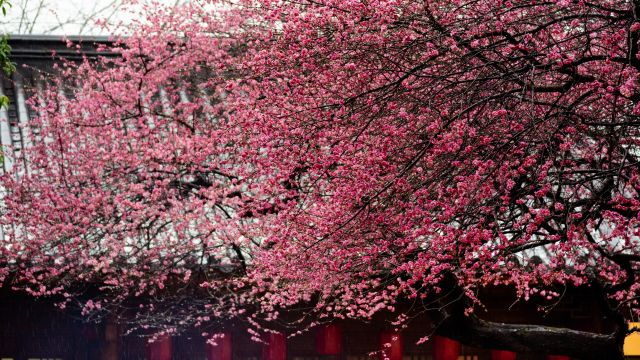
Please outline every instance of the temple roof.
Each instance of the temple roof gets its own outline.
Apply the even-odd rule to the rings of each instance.
[[[46,35],[14,35],[9,37],[9,44],[12,48],[10,58],[16,65],[16,72],[10,76],[0,74],[0,95],[6,95],[10,101],[8,108],[0,110],[0,144],[2,144],[3,158],[0,173],[12,169],[14,159],[19,157],[21,151],[31,140],[30,131],[23,125],[36,114],[25,101],[30,97],[36,95],[43,85],[45,76],[54,72],[54,64],[62,58],[69,60],[80,60],[83,56],[94,57],[100,55],[108,55],[108,53],[98,51],[98,45],[111,43],[109,38],[104,36],[72,36],[66,37]],[[68,40],[81,47],[79,48],[66,46]]]

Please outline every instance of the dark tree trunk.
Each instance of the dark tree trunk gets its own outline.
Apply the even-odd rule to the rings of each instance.
[[[464,344],[483,348],[500,349],[526,353],[540,353],[562,355],[566,355],[576,359],[610,359],[615,360],[624,358],[622,347],[623,339],[614,334],[606,335],[568,329],[538,325],[528,325],[510,324],[486,321],[474,316],[459,315],[450,317],[443,321],[436,331],[437,334],[457,340]]]
[[[481,348],[507,350],[524,353],[531,353],[569,356],[573,359],[592,360],[624,360],[623,347],[624,339],[627,334],[627,327],[626,322],[622,316],[609,306],[603,288],[595,284],[593,296],[606,313],[615,330],[610,334],[604,334],[586,331],[579,331],[566,328],[529,324],[514,324],[495,322],[480,319],[476,314],[465,315],[465,310],[474,305],[464,295],[463,291],[457,285],[455,277],[447,275],[441,283],[442,288],[449,289],[437,298],[431,298],[429,315],[434,324],[438,324],[434,330],[436,334],[457,340],[464,344]]]

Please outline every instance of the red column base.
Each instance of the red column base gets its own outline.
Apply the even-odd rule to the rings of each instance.
[[[172,338],[166,335],[161,337],[155,341],[147,344],[147,360],[172,360]]]
[[[328,325],[322,325],[318,327],[316,335],[316,350],[318,355],[339,355],[342,351],[342,330],[340,326],[333,324]]]
[[[216,345],[207,344],[207,360],[232,360],[232,337],[230,333],[225,333],[224,337],[215,339]]]
[[[380,343],[380,360],[402,360],[403,356],[403,348],[402,337],[400,333],[392,332],[382,332],[379,337]]]
[[[262,360],[286,360],[287,355],[286,344],[286,338],[283,334],[279,333],[268,333],[265,337],[266,344],[263,345]]]
[[[444,337],[440,336],[435,336],[433,344],[433,360],[457,360],[460,354],[461,350],[461,345],[458,341]]]
[[[491,359],[494,360],[516,360],[517,356],[517,353],[511,351],[505,350],[492,350],[491,353]]]

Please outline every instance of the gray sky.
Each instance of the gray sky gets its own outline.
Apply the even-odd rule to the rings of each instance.
[[[129,20],[130,16],[122,7],[122,0],[10,0],[12,6],[4,19],[0,19],[0,32],[14,34],[49,34],[72,35],[106,35],[105,31],[95,26],[95,19],[106,19],[111,23]],[[184,0],[159,0],[160,2],[171,5],[186,1]]]

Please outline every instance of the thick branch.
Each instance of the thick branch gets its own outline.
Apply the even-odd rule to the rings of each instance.
[[[437,329],[437,333],[457,340],[465,344],[485,348],[501,349],[527,353],[542,353],[562,355],[566,355],[579,359],[623,359],[622,344],[616,340],[615,334],[606,335],[549,326],[510,324],[486,321],[473,316],[468,317],[462,316],[455,316],[448,319]]]

